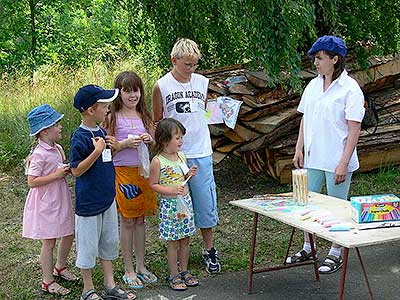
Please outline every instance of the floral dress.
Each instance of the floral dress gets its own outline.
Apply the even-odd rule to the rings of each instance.
[[[166,198],[159,196],[159,235],[160,239],[171,241],[179,240],[194,235],[196,231],[194,223],[194,215],[191,197],[189,193],[179,198]],[[178,152],[179,159],[176,161],[171,161],[160,154],[156,156],[160,162],[160,184],[164,186],[174,186],[182,184],[185,178],[181,165],[186,164],[186,160],[182,152]],[[178,201],[182,201],[189,213],[183,213],[178,210]]]

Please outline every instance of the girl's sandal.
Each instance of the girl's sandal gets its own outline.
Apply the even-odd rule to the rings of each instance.
[[[54,280],[49,283],[42,282],[41,287],[42,291],[46,292],[50,294],[63,296],[69,294],[71,291],[69,289],[65,288],[57,283]]]
[[[144,287],[143,283],[137,274],[134,279],[130,278],[126,275],[123,275],[122,280],[123,278],[124,283],[128,285],[128,288],[133,289],[142,289]]]
[[[187,285],[185,284],[185,280],[183,280],[180,273],[174,276],[169,276],[167,281],[171,289],[175,290],[176,291],[183,291],[187,290]]]
[[[191,272],[187,270],[180,273],[181,278],[183,279],[187,287],[194,287],[199,285],[199,282],[197,278],[191,274]]]
[[[154,274],[149,271],[145,272],[147,273],[142,273],[138,272],[136,273],[138,278],[145,284],[154,284],[156,283],[158,279],[157,278]]]
[[[59,269],[56,267],[54,267],[53,271],[53,275],[55,276],[71,282],[79,280],[78,279],[78,277],[67,269],[66,267]]]

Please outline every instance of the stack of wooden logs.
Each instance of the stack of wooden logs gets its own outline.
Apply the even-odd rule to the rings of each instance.
[[[290,182],[293,156],[301,115],[296,111],[301,95],[282,87],[268,88],[268,80],[262,71],[249,71],[245,65],[236,65],[200,72],[210,79],[209,90],[209,98],[214,99],[223,95],[243,101],[234,131],[223,124],[210,125],[210,130],[212,137],[214,163],[218,163],[228,155],[232,153],[243,158],[252,173],[266,172],[274,178],[284,183]],[[368,61],[368,68],[362,68],[352,60],[347,61],[349,73],[359,84],[363,89],[366,96],[371,98],[376,105],[378,111],[379,121],[376,129],[373,121],[370,128],[363,130],[357,147],[361,166],[360,171],[369,171],[383,166],[400,164],[400,56],[394,56],[385,57],[371,57]],[[309,62],[304,61],[301,73],[304,86],[318,74]],[[227,86],[226,79],[237,76],[245,76],[247,81]]]

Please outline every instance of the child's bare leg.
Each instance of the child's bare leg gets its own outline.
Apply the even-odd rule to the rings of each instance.
[[[81,271],[83,283],[83,291],[86,292],[92,289],[94,289],[94,285],[92,279],[92,269],[80,269]]]
[[[135,258],[136,256],[136,272],[143,273],[147,273],[147,268],[146,270],[144,262],[145,248],[145,222],[144,217],[140,217],[135,219],[134,232]]]
[[[187,269],[189,257],[190,248],[189,243],[189,238],[182,238],[184,239],[179,240],[179,256],[180,270],[182,271],[186,271]]]
[[[57,261],[55,267],[60,270],[66,267],[66,261],[72,245],[74,237],[74,235],[70,235],[62,238],[61,239],[58,246],[57,257]]]
[[[169,271],[171,276],[174,276],[178,274],[177,259],[177,254],[179,246],[179,241],[168,241],[167,255]]]
[[[104,286],[109,289],[110,289],[114,288],[116,284],[114,280],[114,276],[112,262],[113,261],[100,259],[101,265],[103,270],[104,280]]]
[[[42,240],[42,244],[40,256],[40,260],[43,276],[43,282],[48,283],[52,282],[54,280],[53,271],[53,253],[56,241],[56,239],[44,239],[46,240]]]
[[[200,230],[202,235],[203,243],[206,250],[210,250],[214,245],[213,244],[213,235],[212,228],[201,228]]]
[[[133,246],[134,224],[134,219],[130,218],[124,218],[121,214],[120,232],[121,250],[124,262],[125,270],[125,275],[132,279],[135,277],[135,272],[133,267],[132,256]],[[135,252],[136,254],[136,249]]]

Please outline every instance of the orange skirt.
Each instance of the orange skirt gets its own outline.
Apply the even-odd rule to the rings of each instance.
[[[115,166],[116,180],[116,199],[118,207],[118,211],[124,218],[135,218],[155,215],[157,212],[157,201],[156,194],[150,189],[149,179],[140,176],[139,171],[139,167],[135,167]]]

